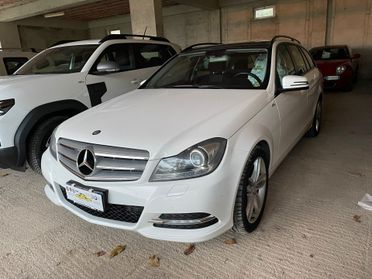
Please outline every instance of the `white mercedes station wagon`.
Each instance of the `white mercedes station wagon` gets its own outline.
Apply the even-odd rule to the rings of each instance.
[[[53,133],[50,144],[42,159],[42,171],[47,183],[44,190],[50,200],[91,223],[138,232],[144,236],[156,239],[183,242],[197,242],[209,240],[232,228],[241,232],[252,232],[258,225],[263,215],[268,189],[268,180],[280,163],[303,135],[316,136],[320,129],[322,105],[322,78],[311,57],[298,41],[289,37],[277,36],[271,41],[230,44],[206,44],[189,47],[169,61],[136,90],[116,98],[82,113],[62,123]]]

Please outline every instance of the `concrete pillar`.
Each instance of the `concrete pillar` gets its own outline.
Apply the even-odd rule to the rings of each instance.
[[[162,5],[162,0],[129,0],[131,21],[132,31],[133,34],[144,34],[146,29],[146,35],[163,36]]]

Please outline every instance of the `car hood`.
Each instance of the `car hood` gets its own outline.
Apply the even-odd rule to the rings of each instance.
[[[82,77],[82,73],[73,73],[69,74],[53,74],[31,75],[16,75],[4,76],[0,77],[0,99],[3,99],[5,97],[9,97],[13,98],[18,96],[15,95],[22,94],[30,94],[30,92],[40,92],[41,90],[47,92],[56,91],[57,84],[66,84],[66,79],[70,79],[71,83],[75,84],[78,79],[79,81]],[[65,96],[59,96],[62,98]],[[68,75],[70,77],[65,77]]]
[[[235,90],[213,89],[140,89],[113,99],[99,106],[84,112],[64,122],[57,131],[56,136],[91,143],[139,149],[148,150],[150,154],[150,160],[175,155],[187,148],[204,140],[215,137],[229,138],[270,101],[270,95],[264,90]],[[97,135],[91,135],[96,130],[102,131]]]

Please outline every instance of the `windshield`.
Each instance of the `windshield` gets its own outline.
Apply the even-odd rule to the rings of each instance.
[[[328,47],[324,48],[315,48],[310,50],[311,55],[313,56],[314,60],[332,60],[345,59],[349,59],[350,57],[347,48],[343,47]]]
[[[253,49],[249,50],[233,49],[231,50],[221,50],[210,52],[187,53],[181,54],[169,62],[162,68],[145,84],[144,88],[214,88],[237,89],[262,89],[266,88],[267,63],[268,57],[267,50],[261,50]]]
[[[20,69],[14,74],[18,75],[45,74],[54,74],[71,73],[80,72],[83,67],[89,58],[98,46],[99,45],[81,45],[77,46],[70,46],[55,48],[48,49],[41,53],[33,59],[28,62]]]

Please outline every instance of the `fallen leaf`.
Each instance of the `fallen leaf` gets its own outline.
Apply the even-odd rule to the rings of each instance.
[[[124,245],[119,245],[115,247],[110,253],[109,257],[112,258],[118,255],[125,250],[126,246]]]
[[[310,257],[313,258],[314,256],[314,254],[310,254]]]
[[[9,175],[9,173],[1,172],[0,173],[0,177],[5,177]]]
[[[186,250],[184,251],[184,255],[189,255],[194,252],[195,248],[195,245],[194,244],[190,244]]]
[[[159,267],[160,265],[160,259],[155,255],[149,257],[149,262],[150,266],[155,267]]]
[[[354,215],[353,218],[353,220],[359,223],[361,223],[361,219],[360,221],[361,217],[361,215]]]
[[[106,254],[106,252],[102,250],[100,251],[99,251],[95,253],[94,254],[98,257],[100,257]]]
[[[228,239],[224,241],[225,244],[232,245],[237,244],[237,241],[233,238],[229,239]]]

